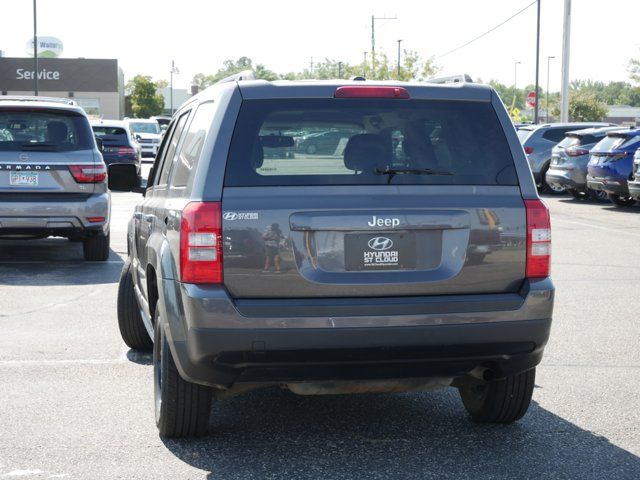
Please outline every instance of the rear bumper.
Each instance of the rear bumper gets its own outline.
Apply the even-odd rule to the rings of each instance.
[[[603,191],[610,194],[625,196],[629,195],[628,183],[626,178],[622,177],[594,177],[588,174],[587,179],[587,187],[596,191]]]
[[[577,175],[572,171],[555,169],[549,169],[546,174],[546,182],[551,185],[557,185],[567,189],[583,192],[587,190],[587,185],[584,179],[579,179]]]
[[[456,302],[455,297],[441,297],[430,302],[401,304],[402,299],[394,299],[396,303],[381,310],[378,315],[356,316],[357,307],[336,306],[336,311],[345,316],[326,316],[322,310],[310,309],[318,316],[300,316],[297,304],[286,310],[287,317],[242,315],[223,289],[205,289],[192,285],[177,284],[183,301],[162,301],[170,344],[181,376],[193,382],[227,389],[236,384],[272,384],[321,380],[352,380],[433,377],[462,377],[477,367],[491,368],[498,377],[528,370],[538,364],[549,336],[553,308],[554,288],[550,278],[525,284],[516,303],[506,294],[503,303],[491,302],[493,309],[468,301]]]
[[[72,235],[77,236],[85,232],[89,235],[99,232],[108,233],[109,229],[110,205],[109,193],[89,195],[83,198],[61,194],[53,194],[49,196],[41,196],[31,199],[24,195],[4,198],[0,205],[0,235],[25,234],[39,234],[67,236]],[[92,222],[88,218],[103,217],[104,221]]]
[[[640,181],[629,181],[628,183],[628,187],[629,193],[634,199],[639,200],[640,200]]]

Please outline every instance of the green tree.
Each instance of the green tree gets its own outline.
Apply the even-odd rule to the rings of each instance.
[[[154,115],[158,115],[162,113],[164,106],[164,98],[161,94],[157,93],[157,85],[150,76],[137,75],[126,84],[126,89],[130,96],[132,112],[133,116],[137,118],[147,118]]]
[[[247,70],[253,70],[257,79],[272,80],[280,78],[276,73],[268,69],[263,64],[258,64],[254,65],[252,60],[248,57],[243,56],[236,60],[229,59],[223,62],[223,67],[218,70],[215,74],[208,74],[198,73],[193,78],[192,83],[202,89],[206,88],[224,78],[241,72]]]
[[[640,59],[631,58],[629,62],[628,68],[629,74],[631,80],[637,83],[640,83]]]
[[[608,109],[606,104],[597,100],[596,94],[584,92],[579,92],[571,95],[569,101],[569,116],[572,121],[600,121],[607,115]]]

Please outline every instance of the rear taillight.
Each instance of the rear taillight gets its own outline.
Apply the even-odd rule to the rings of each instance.
[[[380,86],[344,86],[337,88],[334,94],[334,98],[385,98],[406,99],[410,98],[409,92],[404,87]]]
[[[575,147],[570,147],[565,150],[565,153],[569,156],[574,157],[578,156],[587,155],[589,152],[589,150],[581,148]]]
[[[541,200],[537,199],[535,200],[525,200],[527,231],[526,274],[526,278],[543,278],[550,276],[551,250],[551,230],[549,210]]]
[[[530,154],[534,152],[534,151],[533,147],[524,147],[524,150],[526,154]]]
[[[77,183],[100,183],[106,180],[107,175],[106,166],[103,164],[92,164],[90,165],[69,165],[70,172]]]
[[[117,150],[117,154],[122,155],[132,155],[136,153],[135,149],[130,147],[118,147]]]
[[[182,213],[180,241],[180,277],[182,282],[200,284],[222,283],[222,275],[221,222],[221,210],[219,202],[193,202],[186,205]]]

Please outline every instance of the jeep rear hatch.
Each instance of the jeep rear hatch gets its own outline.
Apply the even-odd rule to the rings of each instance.
[[[516,292],[525,276],[526,240],[526,216],[512,157],[503,129],[490,102],[411,99],[402,92],[365,92],[362,88],[337,98],[251,99],[243,102],[228,155],[222,204],[222,225],[224,284],[235,298],[423,296],[424,295]]]

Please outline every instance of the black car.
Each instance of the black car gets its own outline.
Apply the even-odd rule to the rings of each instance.
[[[130,163],[136,165],[136,169],[139,177],[141,169],[141,150],[139,145],[132,137],[124,122],[99,120],[91,122],[91,126],[96,137],[102,144],[102,152],[103,158],[107,166],[116,163]]]

